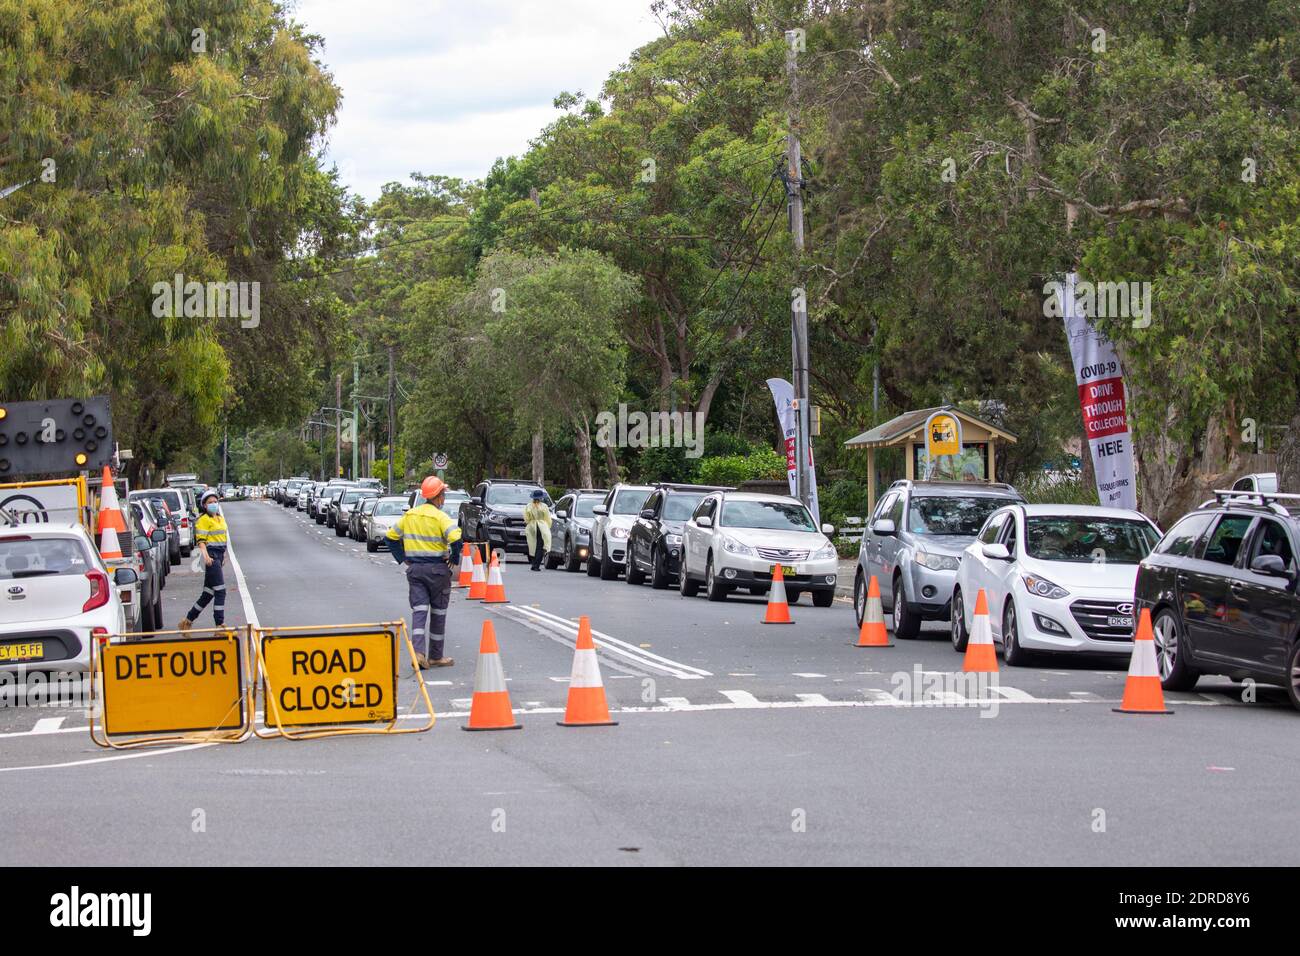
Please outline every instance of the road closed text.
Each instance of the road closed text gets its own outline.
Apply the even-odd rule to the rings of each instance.
[[[314,725],[392,720],[395,716],[394,638],[389,632],[348,635],[268,636],[263,645],[267,696],[268,724]]]

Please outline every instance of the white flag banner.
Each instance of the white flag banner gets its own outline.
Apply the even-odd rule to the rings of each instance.
[[[780,378],[767,379],[767,384],[773,396],[780,425],[784,435],[788,483],[791,496],[797,497],[797,414],[793,406],[794,390],[790,382]],[[820,527],[821,521],[820,516],[815,467],[810,436],[809,448],[810,509],[815,522]]]
[[[1075,372],[1085,432],[1090,448],[1099,500],[1103,506],[1132,509],[1137,507],[1135,471],[1130,427],[1127,418],[1126,392],[1122,369],[1112,342],[1096,329],[1088,316],[1080,313],[1075,302],[1076,273],[1069,273],[1064,284],[1058,287],[1062,300],[1062,312]]]

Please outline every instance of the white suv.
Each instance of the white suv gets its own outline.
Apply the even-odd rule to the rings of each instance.
[[[106,566],[87,533],[80,526],[45,524],[0,528],[0,670],[26,669],[88,671],[90,643],[96,637],[124,633],[127,627],[119,589],[136,581],[136,572],[127,566],[113,571]]]
[[[829,524],[818,530],[808,509],[796,498],[766,494],[726,491],[706,495],[683,528],[682,564],[678,582],[682,596],[694,597],[702,583],[710,601],[723,600],[730,591],[743,586],[756,596],[768,593],[777,563],[782,567],[788,602],[795,603],[804,591],[811,591],[816,607],[831,607],[835,594],[839,555],[827,536],[834,532]]]
[[[591,535],[591,554],[586,566],[589,577],[599,575],[602,580],[612,580],[617,578],[625,563],[629,532],[638,517],[645,502],[654,489],[650,486],[618,483],[608,492],[604,501],[593,509],[594,519]]]
[[[991,513],[975,541],[962,554],[952,600],[951,633],[955,650],[966,649],[977,593],[984,589],[994,641],[1001,644],[1007,665],[1024,665],[1028,651],[1057,651],[1101,655],[1131,655],[1134,626],[1134,590],[1138,567],[1160,538],[1160,530],[1140,512],[1099,506],[1014,504]]]

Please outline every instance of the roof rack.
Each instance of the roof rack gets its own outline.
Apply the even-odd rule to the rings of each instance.
[[[1225,489],[1214,489],[1214,503],[1219,505],[1242,504],[1269,508],[1272,512],[1285,516],[1292,516],[1292,512],[1282,505],[1279,501],[1295,502],[1294,507],[1300,510],[1300,494],[1275,492],[1267,492]],[[1211,501],[1206,501],[1202,506],[1209,505]]]

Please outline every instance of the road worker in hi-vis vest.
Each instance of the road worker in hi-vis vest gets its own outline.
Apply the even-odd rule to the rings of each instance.
[[[391,553],[396,561],[406,565],[409,588],[409,602],[412,609],[412,642],[416,650],[416,662],[421,669],[451,666],[455,660],[444,656],[444,639],[453,565],[458,561],[461,547],[461,532],[455,520],[441,510],[445,497],[446,485],[439,477],[429,476],[422,482],[420,492],[425,502],[407,511],[389,530],[386,535]]]
[[[195,540],[200,550],[205,569],[202,592],[187,616],[179,625],[180,630],[188,630],[209,603],[213,603],[213,620],[217,627],[223,626],[226,590],[223,567],[229,541],[227,525],[220,511],[218,494],[214,489],[202,494],[200,505],[202,513],[195,525]]]

